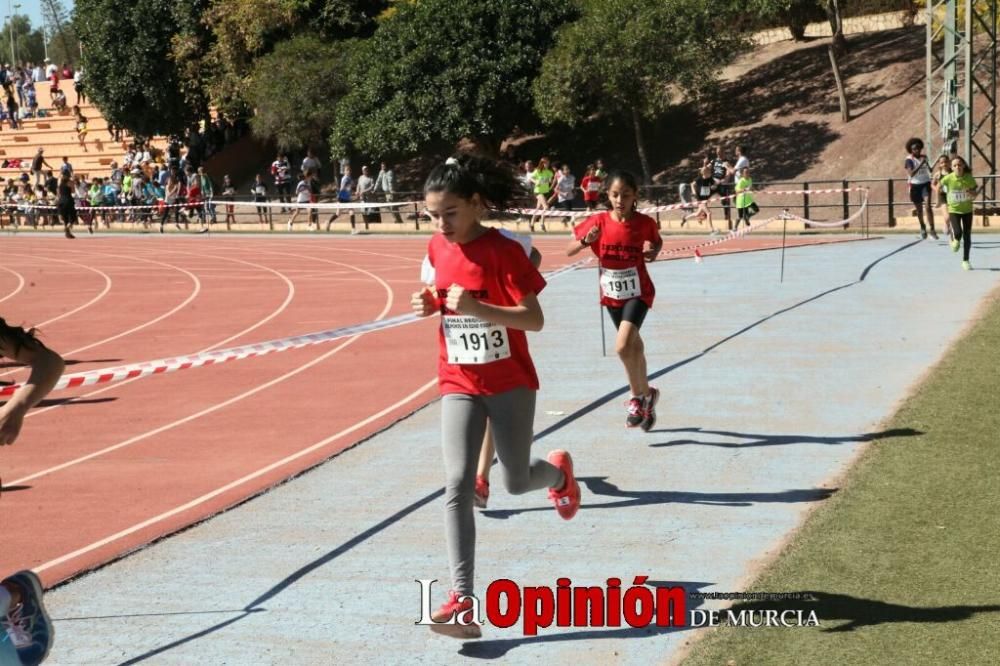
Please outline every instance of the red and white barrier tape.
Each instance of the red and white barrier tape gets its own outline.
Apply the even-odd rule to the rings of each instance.
[[[639,213],[650,214],[686,209],[693,209],[702,203],[720,203],[725,200],[734,198],[739,195],[735,194],[713,197],[703,201],[693,201],[637,209]],[[811,190],[760,190],[752,191],[752,195],[788,195],[869,192],[868,188],[862,187],[848,188]],[[552,217],[574,217],[594,214],[602,211],[565,211],[553,209],[512,209],[506,212],[547,218]]]
[[[60,378],[52,390],[64,390],[99,384],[114,383],[131,379],[240,360],[336,340],[413,323],[422,319],[415,314],[409,313],[387,319],[253,344],[226,349],[132,364],[65,375]],[[544,275],[549,280],[581,267],[591,262],[592,258],[578,261]],[[0,397],[11,395],[23,386],[19,383],[0,387]]]

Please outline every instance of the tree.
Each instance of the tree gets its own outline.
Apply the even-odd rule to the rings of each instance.
[[[175,62],[170,57],[171,43],[176,24],[175,5],[185,5],[171,0],[76,0],[74,27],[85,45],[81,62],[86,72],[88,95],[110,124],[127,129],[137,136],[151,136],[161,134],[181,134],[199,119],[201,110],[182,91]]]
[[[839,0],[826,0],[825,5],[826,14],[831,27],[832,38],[831,42],[836,55],[841,55],[847,52],[847,41],[844,32]],[[834,68],[836,71],[836,64]]]
[[[14,60],[11,64],[23,62],[41,62],[44,57],[44,45],[41,30],[32,30],[30,18],[26,15],[16,14],[4,24],[0,33],[0,53],[9,52],[11,45],[11,37],[13,31]],[[7,56],[2,56],[2,60],[7,61]]]
[[[172,47],[172,55],[180,70],[182,89],[202,91],[220,113],[234,118],[251,114],[249,97],[256,60],[268,55],[280,44],[299,34],[316,34],[327,40],[339,40],[370,35],[375,30],[376,16],[388,6],[388,0],[254,0],[190,0],[179,4],[175,12],[180,17]]]
[[[271,53],[256,60],[247,91],[248,100],[254,111],[250,124],[255,135],[272,140],[283,150],[292,150],[322,143],[333,124],[335,101],[343,92],[341,48],[337,43],[330,43],[316,35],[303,35],[281,43]]]
[[[507,0],[503,2],[483,2],[479,0],[423,0],[394,3],[394,11],[383,19],[371,39],[354,41],[348,64],[347,93],[338,105],[330,143],[339,155],[353,148],[369,154],[410,154],[441,142],[452,144],[467,138],[486,152],[497,152],[501,142],[517,127],[534,126],[538,122],[531,105],[531,87],[556,28],[576,15],[574,3],[545,0]]]
[[[828,17],[820,0],[748,0],[743,6],[746,14],[765,21],[765,25],[783,25],[788,28],[794,40],[799,41],[804,39],[806,27],[810,23],[824,20]]]
[[[50,42],[49,55],[52,62],[63,62],[76,63],[79,52],[77,37],[75,30],[72,26],[70,17],[61,0],[41,0],[41,6],[44,22]]]
[[[636,146],[646,183],[651,182],[651,171],[642,133],[642,120],[655,118],[683,95],[695,98],[715,88],[719,72],[747,43],[744,33],[729,29],[738,11],[735,3],[706,3],[701,0],[587,0],[582,18],[558,31],[555,45],[547,56],[533,88],[535,107],[544,121],[575,126],[595,116],[620,117],[632,123]]]

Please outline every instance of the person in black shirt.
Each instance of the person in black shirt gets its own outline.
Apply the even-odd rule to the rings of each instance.
[[[58,190],[59,180],[54,176],[54,172],[50,169],[45,172],[45,189],[53,195],[58,195]]]
[[[39,147],[31,163],[31,170],[35,177],[35,185],[39,184],[41,182],[43,174],[42,168],[44,167],[52,168],[44,158],[44,148]]]
[[[730,161],[725,158],[723,154],[723,149],[721,145],[716,147],[715,158],[711,161],[712,177],[715,183],[715,189],[721,200],[728,228],[732,229],[731,212],[731,201],[729,197],[732,193],[732,186],[734,173],[734,169]]]
[[[697,216],[699,220],[707,220],[713,236],[718,233],[715,229],[713,224],[712,215],[708,205],[712,193],[715,187],[715,182],[712,176],[712,168],[707,164],[701,168],[699,174],[691,184],[691,189],[698,204],[697,209],[694,213],[686,214],[682,217],[681,226],[685,224],[689,216]]]
[[[75,203],[73,186],[71,180],[68,176],[64,176],[58,186],[58,194],[57,209],[64,226],[65,237],[71,239],[75,238],[71,231],[71,227],[77,222],[77,216]],[[92,226],[89,230],[93,233]]]

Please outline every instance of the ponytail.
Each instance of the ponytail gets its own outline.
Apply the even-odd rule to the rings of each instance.
[[[441,192],[453,194],[468,200],[478,194],[488,208],[503,210],[515,199],[526,195],[525,190],[513,170],[506,165],[483,157],[469,154],[463,154],[456,158],[451,158],[431,171],[424,185],[424,193]]]
[[[19,352],[22,348],[35,349],[42,348],[45,346],[37,339],[34,328],[27,330],[21,327],[9,326],[4,319],[0,317],[0,342],[4,347],[12,349],[15,354]]]

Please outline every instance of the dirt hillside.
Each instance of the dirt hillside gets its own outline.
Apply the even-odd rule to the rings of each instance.
[[[901,176],[905,139],[924,134],[924,28],[920,26],[849,36],[849,53],[842,58],[841,67],[848,91],[852,120],[842,124],[825,38],[801,42],[783,41],[756,48],[725,69],[718,94],[703,102],[680,105],[644,130],[656,183],[675,183],[692,178],[695,164],[720,141],[727,145],[744,144],[752,163],[755,181],[807,180]],[[639,172],[632,127],[623,119],[603,119],[582,127],[555,129],[546,134],[517,140],[514,158],[534,159],[543,154],[569,162],[576,173],[599,156],[609,164]]]

